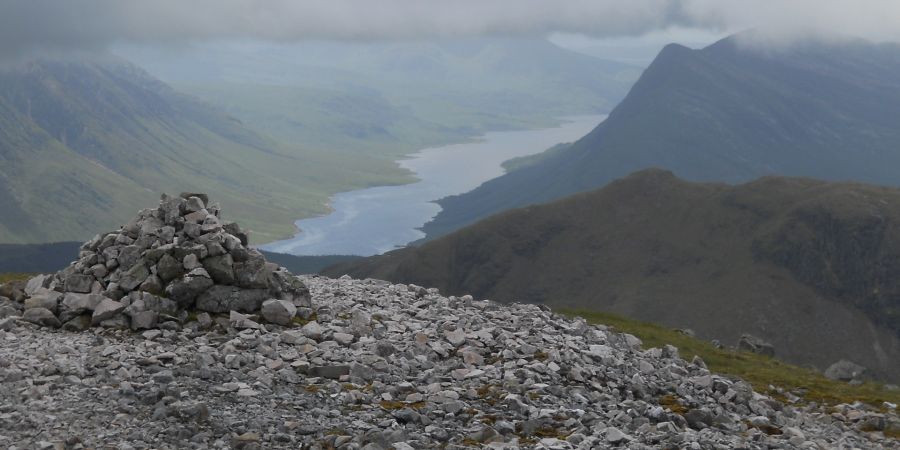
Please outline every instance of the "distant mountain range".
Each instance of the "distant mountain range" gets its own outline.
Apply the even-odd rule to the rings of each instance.
[[[162,192],[214,192],[236,219],[252,230],[254,245],[293,235],[295,220],[327,212],[328,198],[337,192],[413,181],[409,173],[399,168],[394,160],[417,149],[468,139],[486,130],[536,127],[557,123],[559,115],[606,111],[623,96],[636,75],[636,69],[569,52],[542,40],[482,41],[361,46],[343,45],[302,50],[288,46],[241,51],[240,45],[179,58],[158,58],[152,68],[183,82],[175,89],[129,62],[111,56],[32,61],[0,68],[0,243],[31,243],[88,239],[93,230],[113,228],[134,214],[134,205],[148,204]],[[180,93],[183,87],[199,97]]]
[[[333,151],[350,151],[359,154],[382,154],[394,158],[438,143],[455,142],[490,131],[551,125],[567,114],[607,113],[623,98],[640,73],[640,68],[579,54],[559,47],[543,39],[517,38],[473,38],[410,42],[309,42],[285,45],[262,44],[232,45],[209,44],[177,52],[144,47],[123,49],[119,52],[179,89],[225,107],[227,111],[254,128],[278,139]]]
[[[439,201],[444,210],[424,229],[431,239],[508,208],[543,202],[599,187],[634,171],[652,167],[663,167],[688,180],[741,182],[772,174],[900,185],[900,65],[900,46],[856,41],[828,44],[807,43],[777,50],[762,50],[745,43],[742,35],[730,37],[698,51],[674,44],[665,47],[624,99],[596,129],[567,148],[530,159],[529,163],[468,193]]]
[[[547,204],[511,210],[422,245],[332,267],[323,272],[331,277],[347,274],[436,287],[449,294],[467,294],[506,302],[517,301],[611,312],[641,320],[695,330],[698,336],[735,346],[742,333],[750,333],[773,343],[777,357],[823,369],[842,358],[863,364],[884,380],[900,381],[900,271],[900,189],[798,178],[766,177],[743,185],[686,182],[666,171],[648,170],[620,179],[603,188]]]

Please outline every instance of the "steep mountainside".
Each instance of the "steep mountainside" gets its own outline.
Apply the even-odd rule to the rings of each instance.
[[[697,51],[676,45],[666,46],[624,99],[600,126],[568,149],[537,159],[535,163],[484,184],[478,190],[440,201],[444,211],[424,229],[433,238],[507,208],[541,202],[602,186],[614,179],[640,169],[662,166],[689,180],[739,182],[771,174],[900,185],[900,121],[900,47],[892,44],[879,45],[858,41],[827,45],[809,43],[769,53],[743,45],[739,35]]]
[[[648,169],[596,190],[552,203],[509,211],[416,248],[409,248],[327,269],[325,274],[377,278],[436,287],[451,294],[470,294],[502,301],[539,302],[559,306],[608,311],[642,320],[693,329],[701,337],[734,345],[744,332],[772,341],[778,357],[823,368],[843,358],[865,365],[880,377],[897,381],[900,373],[900,251],[900,189],[798,178],[767,177],[739,186],[685,182],[665,171]]]
[[[234,214],[256,232],[257,242],[291,233],[293,220],[304,212],[321,211],[327,193],[304,197],[305,190],[317,182],[327,186],[330,178],[347,171],[345,178],[357,175],[350,163],[345,169],[331,161],[321,162],[298,151],[287,152],[271,141],[244,127],[239,121],[202,102],[179,93],[135,67],[120,60],[107,59],[88,62],[38,61],[0,70],[0,200],[4,209],[0,219],[0,242],[36,242],[87,238],[92,231],[118,224],[134,212],[134,206],[157,198],[160,192],[214,190],[234,206]],[[360,175],[359,183],[363,186],[373,181]]]

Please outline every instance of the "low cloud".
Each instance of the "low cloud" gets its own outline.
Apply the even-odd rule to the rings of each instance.
[[[671,27],[684,27],[723,31],[759,28],[774,42],[786,42],[798,37],[821,36],[837,33],[900,42],[900,2],[892,0],[456,0],[6,0],[0,3],[0,56],[9,57],[37,50],[101,49],[118,42],[153,43],[175,43],[220,39],[257,39],[286,42],[310,39],[407,39],[483,35],[538,35],[553,32],[581,33],[597,37],[638,35]]]

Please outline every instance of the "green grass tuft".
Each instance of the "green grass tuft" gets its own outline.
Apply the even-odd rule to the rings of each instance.
[[[36,275],[37,274],[25,273],[2,273],[0,276],[0,284],[7,283],[13,281],[23,281],[27,280]]]

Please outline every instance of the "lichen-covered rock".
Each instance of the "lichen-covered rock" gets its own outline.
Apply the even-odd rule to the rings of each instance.
[[[175,280],[166,287],[165,292],[166,296],[176,301],[182,308],[187,309],[193,305],[196,298],[214,284],[208,273],[204,269],[200,268],[192,271],[183,277]]]
[[[211,256],[203,260],[203,266],[217,284],[230,285],[235,283],[234,262],[230,254],[225,253],[218,256]],[[221,245],[217,248],[221,249]]]

